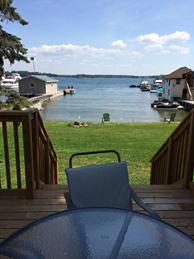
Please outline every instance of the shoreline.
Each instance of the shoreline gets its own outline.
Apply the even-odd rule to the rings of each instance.
[[[30,99],[34,100],[35,103],[31,105],[33,106],[30,107],[34,108],[36,108],[40,111],[43,110],[43,106],[42,105],[51,101],[55,100],[55,99],[60,97],[63,96],[63,91],[57,91],[57,93],[51,96],[47,95],[43,95],[31,98],[29,98],[29,101],[31,101]],[[45,96],[45,100],[44,98]]]
[[[160,121],[146,122],[114,122],[108,123],[94,122],[85,120],[81,121],[77,120],[79,122],[83,123],[87,123],[89,127],[90,125],[103,126],[107,126],[105,127],[111,126],[128,125],[152,125],[150,124],[156,125],[160,125],[158,124],[165,125],[169,125],[169,123],[165,123],[164,121],[158,122]],[[62,123],[67,126],[73,126],[73,123],[76,121],[74,120],[70,120],[72,121],[67,120],[61,121],[63,120],[58,121],[48,120],[43,120],[44,123]],[[170,124],[178,124],[182,121],[173,121],[175,122],[171,122]]]

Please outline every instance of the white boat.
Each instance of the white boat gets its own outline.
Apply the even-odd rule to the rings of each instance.
[[[14,90],[18,91],[18,85],[19,87],[18,83],[19,82],[17,82],[13,79],[9,78],[11,79],[6,78],[4,79],[2,79],[1,84],[2,87],[6,88],[10,88]]]
[[[151,107],[157,110],[174,110],[183,109],[183,105],[182,107],[178,102],[162,101],[156,100],[151,104]]]
[[[147,80],[142,80],[139,86],[142,92],[146,91],[150,91],[150,86]]]
[[[162,85],[163,82],[162,79],[158,79],[154,80],[154,85],[158,85],[158,86]]]
[[[158,86],[154,84],[152,84],[150,88],[150,93],[157,93],[158,89]]]
[[[162,88],[162,85],[163,81],[159,79],[155,80],[154,79],[153,83],[150,88],[150,93],[158,93],[158,90],[161,86]]]
[[[140,86],[143,85],[148,85],[148,81],[147,80],[143,80],[140,82]]]
[[[19,84],[20,83],[18,83],[21,78],[19,74],[18,73],[14,73],[9,77],[2,77],[2,79],[0,83],[0,84],[3,88],[7,88],[7,89],[9,88],[14,90],[18,92]]]
[[[73,86],[69,86],[63,90],[64,95],[69,94],[74,94],[76,91],[74,87]]]

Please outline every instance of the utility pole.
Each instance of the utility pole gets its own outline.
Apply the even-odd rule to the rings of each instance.
[[[35,57],[31,57],[30,60],[33,61],[33,66],[34,72],[35,74]]]

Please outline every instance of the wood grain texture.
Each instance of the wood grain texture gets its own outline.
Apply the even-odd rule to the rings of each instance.
[[[8,193],[10,190],[17,189],[19,193],[20,189],[24,189],[28,198],[33,198],[35,194],[35,189],[39,188],[41,187],[41,183],[56,184],[58,178],[57,173],[57,157],[42,120],[37,109],[29,109],[27,110],[18,112],[18,111],[0,112],[0,126],[2,127],[3,145],[3,149],[5,160],[5,171],[1,172],[0,183],[0,192],[5,189]],[[21,132],[18,131],[18,125],[21,124]],[[16,173],[14,173],[12,169],[13,165],[14,165]],[[20,152],[20,144],[22,147],[23,152]],[[25,169],[23,174],[23,160]],[[14,152],[11,152],[14,145]]]
[[[34,200],[25,199],[25,197],[19,194],[13,195],[4,193],[2,198],[0,193],[0,241],[4,239],[17,230],[30,223],[38,219],[53,213],[67,209],[66,208],[66,204],[64,198],[64,193],[67,189],[67,186],[59,185],[45,185],[44,188],[35,192]],[[132,186],[138,195],[144,202],[157,211],[163,221],[173,225],[188,234],[194,237],[194,198],[189,190],[172,185],[147,185],[141,186]],[[142,212],[143,212],[135,203],[133,209]]]
[[[186,117],[178,126],[161,147],[154,156],[151,160],[152,165],[151,168],[151,184],[171,184],[178,183],[188,187],[193,178],[194,164],[193,154],[194,152],[194,110],[192,110]]]

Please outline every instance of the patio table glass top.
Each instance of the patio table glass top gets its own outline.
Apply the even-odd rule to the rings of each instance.
[[[21,229],[0,244],[0,254],[9,256],[13,258],[32,259],[42,258],[51,259],[70,258],[154,258],[194,258],[194,240],[179,230],[159,220],[154,219],[144,214],[132,211],[110,208],[87,208],[83,209],[79,209],[63,211],[43,218]]]

